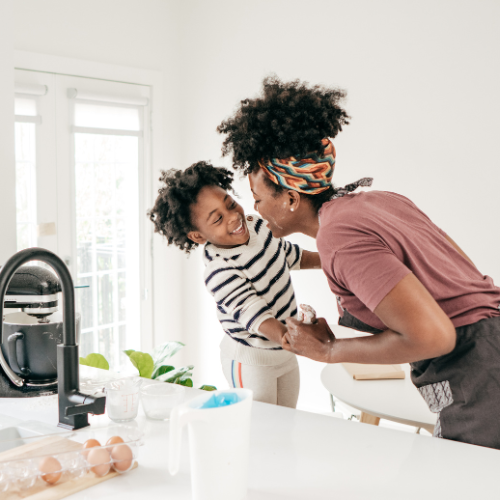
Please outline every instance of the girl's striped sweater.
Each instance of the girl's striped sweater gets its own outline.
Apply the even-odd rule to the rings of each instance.
[[[229,249],[220,248],[210,243],[205,244],[204,255],[205,270],[204,277],[206,286],[216,302],[217,316],[227,336],[220,345],[224,355],[243,363],[262,365],[272,365],[287,361],[291,355],[279,345],[260,334],[259,329],[262,322],[270,318],[275,318],[284,323],[285,318],[297,316],[297,308],[289,270],[299,269],[302,252],[299,246],[282,239],[274,238],[261,217],[249,215],[246,219],[250,237],[248,244]]]

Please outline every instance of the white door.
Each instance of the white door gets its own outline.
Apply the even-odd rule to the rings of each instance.
[[[82,313],[80,352],[82,357],[91,352],[99,352],[107,358],[113,370],[128,361],[121,351],[125,349],[139,349],[141,345],[141,330],[146,338],[151,329],[151,306],[147,291],[150,287],[150,247],[151,229],[146,217],[145,201],[149,175],[149,87],[84,78],[22,71],[17,71],[16,82],[46,84],[47,94],[37,97],[44,114],[36,115],[35,129],[48,128],[42,148],[29,156],[20,145],[16,159],[19,165],[18,198],[18,239],[20,246],[38,245],[53,250],[65,260],[71,270],[76,286],[77,309]],[[29,131],[17,133],[20,123],[16,123],[16,144],[33,144]],[[36,195],[29,195],[33,190],[27,171],[36,172]],[[24,201],[36,198],[36,211]],[[33,124],[26,117],[20,126]]]

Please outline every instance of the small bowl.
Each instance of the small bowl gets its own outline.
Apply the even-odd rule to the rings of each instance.
[[[142,406],[147,417],[154,420],[169,420],[172,409],[182,401],[185,389],[184,387],[176,384],[158,382],[144,386],[140,391]]]

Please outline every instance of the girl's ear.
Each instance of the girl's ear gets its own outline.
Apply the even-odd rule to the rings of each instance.
[[[187,233],[187,237],[192,241],[199,244],[205,244],[207,241],[207,239],[202,236],[201,233],[200,233],[196,231],[191,231]]]

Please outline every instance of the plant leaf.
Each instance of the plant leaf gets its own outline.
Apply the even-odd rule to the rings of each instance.
[[[153,371],[152,379],[156,379],[158,377],[175,369],[173,366],[167,365],[163,365]]]
[[[214,391],[218,389],[214,386],[210,385],[202,385],[199,389],[207,391]]]
[[[136,351],[132,349],[128,350],[125,350],[123,351],[126,355],[130,357],[130,355],[133,351],[134,352]]]
[[[185,346],[183,343],[175,341],[170,341],[154,348],[152,355],[155,365],[155,370],[164,364],[165,361],[173,356],[181,349]]]
[[[179,379],[176,383],[183,386],[189,387],[193,387],[193,382],[191,378],[181,378],[183,379]]]
[[[194,367],[192,364],[187,366],[175,369],[157,377],[157,380],[165,382],[173,383],[177,383],[177,379],[181,379],[184,377],[188,377],[192,376],[192,371]]]
[[[83,365],[106,370],[109,370],[109,363],[103,355],[96,353],[91,353],[84,358],[82,357],[79,358],[79,364]]]
[[[133,364],[138,370],[141,377],[146,378],[151,378],[153,371],[154,367],[154,363],[152,358],[150,354],[138,351],[134,351],[129,354],[129,358]]]

